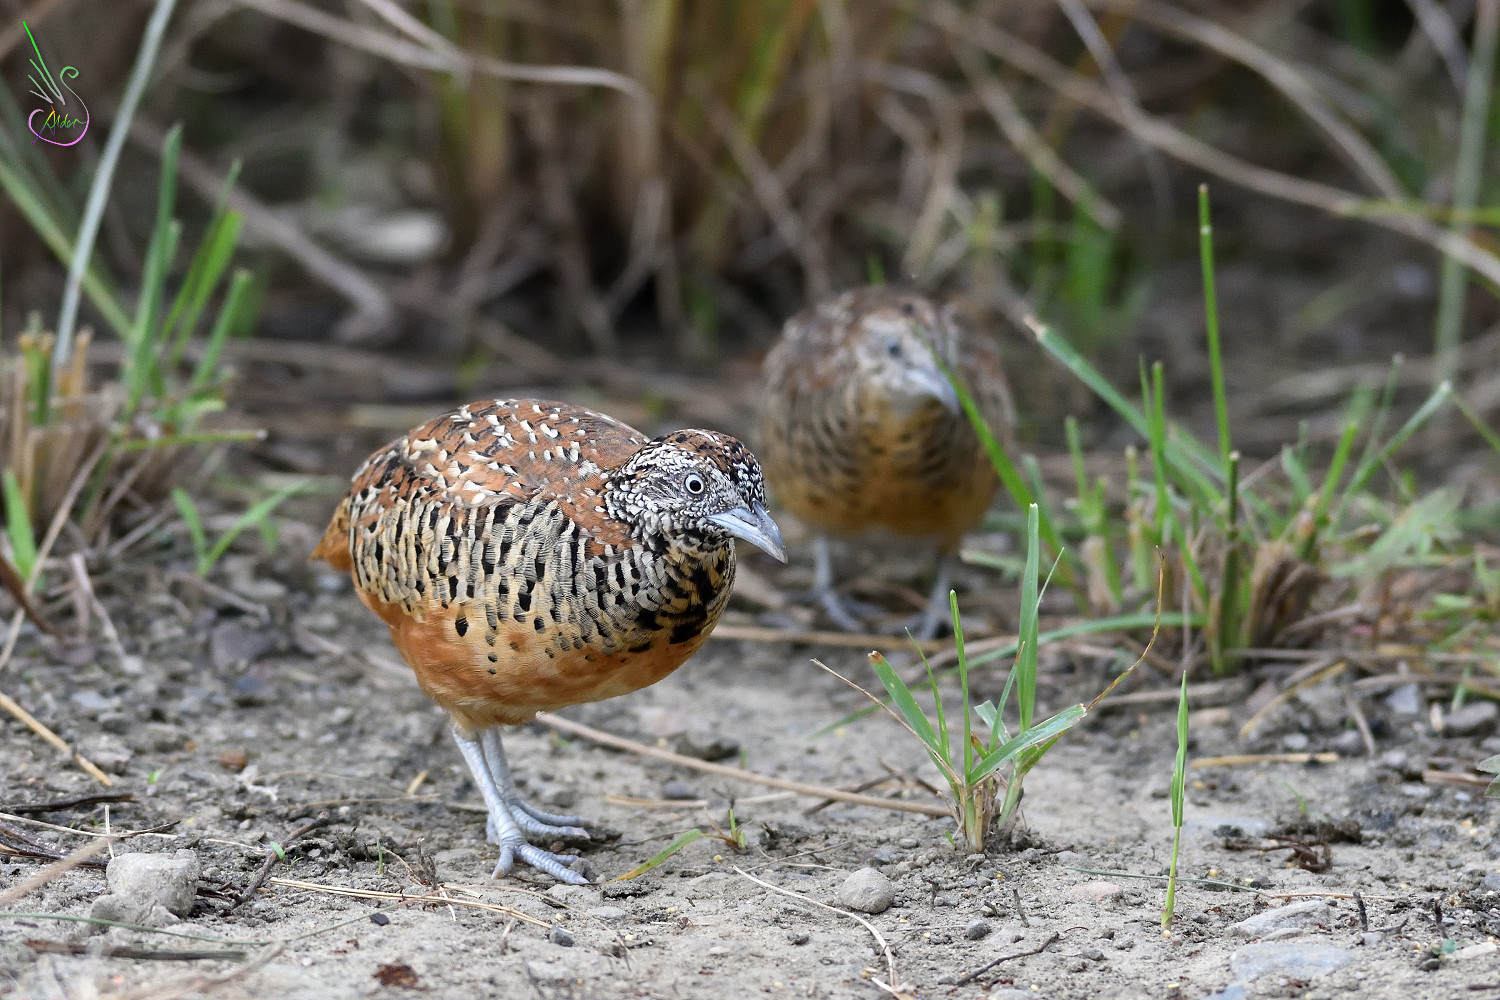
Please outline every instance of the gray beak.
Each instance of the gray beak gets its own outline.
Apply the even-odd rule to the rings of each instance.
[[[731,534],[756,546],[784,564],[787,560],[786,549],[779,529],[763,505],[757,503],[749,507],[738,507],[716,514],[710,515],[707,519]]]
[[[903,373],[904,386],[914,397],[934,399],[951,412],[957,413],[961,411],[961,405],[955,388],[941,369],[935,366],[930,368],[913,367]]]

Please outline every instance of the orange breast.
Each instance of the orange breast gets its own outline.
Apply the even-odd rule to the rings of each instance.
[[[605,652],[591,645],[562,652],[533,628],[504,624],[496,633],[493,647],[478,629],[459,639],[453,626],[459,609],[440,609],[419,618],[361,592],[361,600],[387,623],[398,652],[412,668],[421,688],[468,732],[499,724],[519,724],[530,720],[536,713],[625,694],[658,682],[677,668],[700,648],[714,624],[686,641],[671,644],[666,635],[659,636],[648,648],[630,651]]]

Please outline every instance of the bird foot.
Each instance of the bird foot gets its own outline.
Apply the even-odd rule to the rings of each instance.
[[[576,885],[588,885],[588,879],[568,866],[578,861],[578,855],[555,854],[537,847],[527,842],[523,837],[518,835],[501,839],[499,857],[491,878],[510,874],[517,859],[563,882]]]
[[[504,800],[512,821],[525,835],[560,839],[591,840],[591,832],[582,825],[584,821],[581,817],[551,814],[537,809],[517,797]],[[502,844],[503,837],[492,813],[487,820],[487,841],[494,844]]]
[[[882,609],[874,603],[862,601],[841,594],[832,587],[813,591],[806,597],[819,605],[828,619],[841,630],[848,632],[867,632],[871,630],[868,620],[879,617],[882,613]]]

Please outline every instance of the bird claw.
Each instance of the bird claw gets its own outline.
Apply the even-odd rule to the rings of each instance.
[[[840,594],[835,588],[829,588],[813,591],[810,597],[818,603],[829,620],[843,631],[852,633],[867,632],[871,629],[867,620],[879,615],[881,610],[878,605],[854,599]]]
[[[541,811],[518,799],[513,799],[506,802],[512,820],[523,833],[533,836],[569,840],[591,840],[591,833],[582,825],[584,821],[580,817],[555,815]],[[487,820],[486,832],[488,843],[501,844],[503,839],[494,817],[490,816]]]
[[[501,842],[499,857],[491,878],[510,874],[517,859],[551,876],[559,881],[576,885],[588,885],[588,879],[568,866],[577,861],[579,856],[555,854],[534,846],[523,839],[514,839]]]

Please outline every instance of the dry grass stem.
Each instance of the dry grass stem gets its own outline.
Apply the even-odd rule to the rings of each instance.
[[[1229,766],[1243,766],[1269,763],[1306,764],[1310,763],[1329,764],[1338,762],[1341,758],[1337,752],[1291,752],[1287,753],[1270,753],[1215,756],[1195,759],[1189,762],[1189,768],[1199,768]]]
[[[3,692],[0,692],[0,707],[61,752],[68,755],[79,767],[100,783],[108,787],[113,787],[113,781],[87,758],[74,750],[53,731],[34,717],[19,704]]]
[[[112,844],[115,838],[110,837],[95,840],[41,870],[32,876],[0,893],[0,907],[8,906],[32,892],[96,856]]]
[[[1081,105],[1139,137],[1174,158],[1240,186],[1286,202],[1308,206],[1341,218],[1361,219],[1422,242],[1461,262],[1493,282],[1500,283],[1500,257],[1446,228],[1411,213],[1373,210],[1369,200],[1353,192],[1255,165],[1216,148],[1153,116],[1125,114],[1109,91],[1068,69],[1028,42],[970,14],[950,0],[935,0],[922,8],[923,15],[952,36],[955,45],[973,43],[992,56],[1048,86],[1062,96]]]
[[[944,805],[888,799],[848,792],[836,788],[792,781],[697,759],[623,738],[551,713],[540,713],[536,719],[538,723],[567,734],[584,738],[596,743],[705,773],[789,791],[801,795],[896,811],[947,817],[951,811]]]
[[[1240,728],[1238,735],[1241,740],[1247,739],[1270,714],[1301,691],[1319,684],[1343,672],[1348,666],[1347,661],[1328,657],[1305,666],[1290,679],[1287,685],[1251,716]]]

